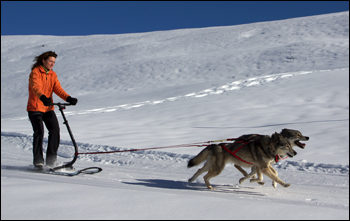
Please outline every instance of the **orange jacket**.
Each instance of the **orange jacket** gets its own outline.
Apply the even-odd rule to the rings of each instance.
[[[31,73],[29,77],[29,85],[28,89],[29,91],[29,95],[27,107],[27,111],[31,111],[48,112],[54,110],[54,106],[44,106],[43,102],[39,99],[41,95],[45,95],[48,98],[52,98],[53,92],[61,98],[66,101],[69,95],[63,90],[57,78],[57,74],[51,69],[47,74],[44,69],[41,65],[40,67],[34,68]]]

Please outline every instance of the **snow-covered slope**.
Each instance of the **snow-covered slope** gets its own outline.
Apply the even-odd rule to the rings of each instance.
[[[235,219],[349,219],[349,12],[332,14],[234,26],[116,35],[70,36],[1,36],[1,201],[2,219]],[[26,171],[32,161],[32,129],[25,110],[27,99],[28,78],[33,58],[48,50],[56,51],[58,57],[54,68],[64,89],[72,96],[79,99],[78,104],[65,111],[81,152],[117,150],[166,146],[237,137],[246,133],[271,134],[284,128],[297,129],[310,138],[304,150],[296,149],[299,155],[275,165],[281,179],[292,184],[289,188],[278,187],[273,189],[269,178],[265,177],[266,186],[260,186],[247,182],[239,186],[237,181],[242,175],[231,165],[227,165],[223,173],[211,181],[218,191],[207,191],[201,176],[194,184],[187,184],[188,180],[198,168],[186,169],[187,161],[200,151],[202,147],[185,147],[156,150],[97,155],[81,155],[75,165],[77,169],[96,165],[104,169],[101,173],[93,175],[80,175],[72,178],[32,173]],[[65,125],[61,125],[61,145],[59,151],[60,162],[70,161],[73,150]],[[61,123],[62,116],[55,110]]]

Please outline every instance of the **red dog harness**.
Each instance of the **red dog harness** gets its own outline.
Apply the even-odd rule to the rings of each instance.
[[[227,139],[230,140],[241,140],[237,142],[239,143],[243,143],[243,145],[239,147],[239,148],[234,151],[233,152],[228,149],[224,143],[219,144],[223,149],[235,157],[239,160],[245,163],[253,165],[253,163],[248,162],[244,160],[235,154],[238,152],[238,151],[249,143],[248,141],[244,141],[243,139],[238,138],[235,138],[231,139]],[[288,158],[288,156],[284,158],[282,158],[278,155],[276,155],[275,158],[276,164],[279,160],[283,160],[287,158]]]
[[[242,159],[238,156],[236,155],[236,151],[237,152],[242,148],[248,144],[250,142],[244,141],[243,140],[239,142],[244,144],[241,146],[233,152],[228,149],[224,143],[221,143],[220,146],[226,151],[241,161],[248,164],[252,164],[253,166],[253,163],[248,162]]]

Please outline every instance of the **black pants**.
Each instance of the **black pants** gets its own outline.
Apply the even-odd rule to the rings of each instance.
[[[60,138],[60,130],[58,121],[55,112],[51,111],[46,113],[40,112],[36,112],[28,111],[28,115],[32,125],[34,133],[33,134],[33,164],[35,165],[39,163],[44,163],[43,151],[43,147],[44,129],[43,122],[44,122],[49,132],[48,140],[48,144],[46,154],[46,165],[53,165],[56,160],[57,156],[57,151],[59,146]]]

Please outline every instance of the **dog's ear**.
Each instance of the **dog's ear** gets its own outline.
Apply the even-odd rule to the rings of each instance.
[[[280,136],[280,133],[279,135],[276,131],[272,136],[272,140],[275,142],[279,140]]]

